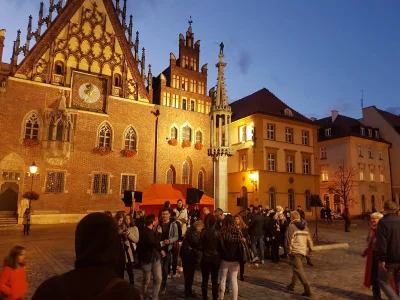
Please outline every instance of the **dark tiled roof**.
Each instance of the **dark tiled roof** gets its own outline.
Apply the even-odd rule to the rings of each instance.
[[[376,109],[381,116],[396,130],[399,135],[400,133],[400,116],[398,115],[393,114],[389,112],[381,110],[376,108]]]
[[[378,140],[385,143],[389,143],[387,141],[379,137],[379,139],[375,138],[375,131],[379,129],[366,126],[360,122],[356,119],[342,115],[338,115],[333,123],[332,120],[332,116],[316,120],[315,123],[321,127],[319,130],[319,136],[318,140],[321,141],[340,138],[342,137],[353,136],[376,141]],[[325,129],[331,128],[331,136],[325,136]],[[368,129],[373,129],[372,137],[368,137]],[[365,128],[365,135],[361,135],[360,127]]]
[[[310,123],[315,124],[311,120],[307,118],[291,108],[282,101],[267,89],[264,88],[250,95],[236,101],[230,104],[233,113],[232,117],[232,121],[235,121],[257,113],[266,114],[280,117],[294,120],[302,122]],[[284,111],[287,107],[292,111],[293,115],[292,117],[284,115]]]

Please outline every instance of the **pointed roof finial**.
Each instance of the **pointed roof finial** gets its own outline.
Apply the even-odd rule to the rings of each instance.
[[[188,22],[189,23],[189,27],[191,27],[193,22],[191,15],[190,18]]]

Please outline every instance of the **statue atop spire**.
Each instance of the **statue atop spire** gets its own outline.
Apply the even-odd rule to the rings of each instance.
[[[190,18],[188,22],[189,23],[189,27],[191,27],[193,22],[191,15]]]

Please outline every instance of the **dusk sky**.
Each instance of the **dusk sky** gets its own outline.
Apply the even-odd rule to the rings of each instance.
[[[339,0],[335,1],[313,0],[289,0],[285,1],[255,0],[250,1],[226,0],[206,0],[202,1],[186,0],[128,0],[128,14],[134,15],[134,31],[140,31],[140,47],[146,47],[146,64],[152,64],[155,77],[168,66],[170,51],[178,57],[178,34],[187,32],[189,15],[192,15],[195,40],[201,40],[201,64],[208,63],[209,69],[208,88],[216,85],[216,65],[220,41],[225,43],[226,80],[229,102],[234,101],[265,87],[294,109],[307,116],[320,118],[328,115],[332,109],[338,109],[339,113],[354,117],[361,117],[361,88],[364,92],[364,106],[375,105],[379,108],[400,114],[400,0]],[[22,29],[22,42],[24,44],[29,13],[33,15],[36,30],[40,0],[0,0],[0,29],[6,28],[6,47],[2,61],[9,62],[17,29]]]

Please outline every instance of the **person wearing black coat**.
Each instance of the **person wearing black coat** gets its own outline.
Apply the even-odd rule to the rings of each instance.
[[[284,215],[282,214],[280,214],[278,218],[279,223],[280,227],[281,235],[281,241],[280,245],[283,249],[284,250],[284,254],[280,257],[285,258],[287,257],[287,252],[284,244],[286,231],[288,226],[288,223]]]
[[[261,213],[259,209],[260,208],[255,206],[253,210],[254,214],[251,219],[249,226],[249,232],[251,239],[251,245],[255,258],[254,256],[253,262],[255,262],[261,260],[262,265],[264,262],[264,246],[265,222],[265,218]],[[257,243],[259,244],[260,250],[260,255],[258,255],[257,247]]]
[[[236,227],[241,231],[243,237],[246,238],[246,243],[248,243],[249,238],[248,232],[248,228],[243,219],[240,215],[236,214],[234,218]],[[245,263],[241,261],[240,264],[240,280],[243,281],[244,281],[244,267]]]
[[[281,243],[281,232],[280,223],[278,219],[280,214],[276,213],[270,223],[269,229],[269,233],[271,244],[271,252],[272,262],[277,263],[279,262],[279,247]]]

